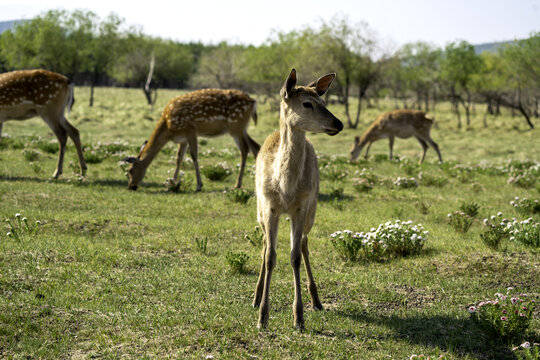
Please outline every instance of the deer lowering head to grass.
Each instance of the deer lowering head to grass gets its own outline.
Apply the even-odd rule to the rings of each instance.
[[[313,146],[306,138],[306,132],[323,133],[333,136],[343,130],[343,124],[326,107],[321,97],[327,91],[335,77],[334,73],[322,77],[306,86],[296,86],[297,81],[296,72],[293,68],[280,92],[282,98],[280,108],[280,129],[272,134],[266,139],[256,160],[256,185],[258,220],[264,234],[261,270],[256,287],[253,306],[260,307],[258,327],[263,328],[267,326],[269,315],[269,293],[271,276],[276,263],[276,251],[279,216],[284,213],[289,214],[291,222],[291,263],[294,275],[294,300],[293,307],[294,323],[297,328],[303,328],[304,324],[300,279],[300,264],[303,257],[313,307],[318,310],[323,308],[318,296],[317,290],[310,267],[307,236],[314,223],[319,183],[319,175],[316,156]]]
[[[82,176],[87,168],[83,155],[79,131],[68,122],[64,115],[66,107],[70,110],[74,101],[73,90],[73,85],[68,78],[60,74],[44,70],[22,70],[0,74],[0,135],[3,122],[10,120],[25,120],[39,115],[55,134],[59,142],[59,153],[56,170],[52,176],[57,179],[63,170],[63,162],[68,135],[73,141],[77,150],[81,174]]]
[[[350,160],[355,161],[360,154],[363,147],[367,144],[365,158],[367,159],[370,146],[375,141],[385,138],[389,138],[390,153],[389,158],[392,159],[393,153],[393,146],[395,137],[404,138],[415,137],[421,145],[424,150],[419,163],[423,162],[429,145],[434,148],[438,155],[440,163],[443,160],[437,144],[430,138],[430,130],[433,123],[433,119],[428,118],[423,111],[415,110],[394,110],[382,114],[375,120],[361,137],[355,137],[353,145],[350,152]]]
[[[198,163],[197,136],[217,136],[228,132],[234,139],[241,153],[241,167],[236,185],[237,189],[241,187],[247,156],[250,150],[256,158],[260,147],[247,133],[248,122],[251,117],[256,121],[256,102],[245,93],[238,90],[205,89],[194,91],[172,99],[166,106],[149,140],[141,149],[137,157],[130,157],[123,160],[132,164],[129,170],[129,179],[128,188],[135,191],[143,178],[149,165],[165,144],[171,141],[179,144],[176,169],[173,178],[176,183],[180,166],[188,146],[194,163],[197,180],[197,191],[202,190],[202,182]]]

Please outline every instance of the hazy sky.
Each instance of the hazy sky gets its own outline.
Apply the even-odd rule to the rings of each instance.
[[[124,19],[126,25],[136,25],[142,27],[144,33],[183,42],[198,41],[205,43],[215,43],[225,40],[235,43],[260,45],[271,35],[272,30],[289,31],[307,25],[318,25],[322,19],[328,20],[335,15],[346,15],[352,23],[364,21],[384,40],[396,46],[409,42],[423,40],[442,47],[452,41],[463,39],[473,44],[524,38],[534,31],[540,31],[540,0],[453,0],[449,1],[431,0],[271,0],[267,1],[247,0],[132,0],[128,1],[102,0],[50,0],[46,1],[24,0],[0,0],[0,21],[29,18],[49,9],[84,9],[93,11],[103,18],[113,12]]]

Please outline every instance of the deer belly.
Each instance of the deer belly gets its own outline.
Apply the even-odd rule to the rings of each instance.
[[[415,133],[415,131],[413,127],[406,127],[395,131],[395,136],[396,136],[400,138],[408,138],[414,135]]]
[[[38,113],[35,107],[30,105],[20,105],[16,107],[3,107],[5,108],[0,107],[0,119],[7,120],[24,120],[29,119],[38,115]]]
[[[209,137],[218,136],[226,133],[228,130],[227,121],[206,121],[202,120],[197,122],[197,134],[200,135]]]

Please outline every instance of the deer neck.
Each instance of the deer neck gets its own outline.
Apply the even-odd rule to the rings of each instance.
[[[274,181],[278,184],[284,203],[289,203],[291,198],[293,197],[304,172],[306,157],[306,145],[307,141],[305,132],[301,130],[296,130],[290,126],[288,122],[284,120],[285,112],[282,110],[280,118],[280,143],[276,155],[274,165]]]
[[[160,126],[155,129],[147,143],[141,151],[138,156],[138,158],[144,167],[148,167],[153,160],[169,140],[168,132],[167,131],[166,126]]]

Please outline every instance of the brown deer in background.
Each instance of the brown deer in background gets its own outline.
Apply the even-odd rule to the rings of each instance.
[[[370,147],[373,142],[381,139],[388,138],[390,147],[390,154],[389,158],[392,159],[393,153],[394,137],[407,138],[413,136],[417,139],[423,148],[423,153],[419,163],[423,162],[429,145],[434,148],[438,155],[440,163],[443,160],[437,144],[430,138],[430,130],[433,123],[433,119],[428,118],[423,111],[415,110],[394,110],[382,114],[375,120],[361,137],[355,137],[353,145],[350,152],[350,160],[355,161],[360,154],[363,147],[367,144],[365,158],[367,159]]]
[[[174,180],[176,182],[180,166],[188,146],[194,163],[197,180],[197,191],[202,190],[202,183],[198,161],[198,151],[197,136],[217,136],[228,132],[234,139],[241,153],[241,167],[236,186],[237,188],[241,187],[247,157],[249,150],[257,157],[260,147],[247,133],[247,129],[250,117],[256,122],[256,102],[245,93],[238,90],[205,89],[191,92],[172,99],[166,106],[149,140],[141,149],[137,157],[130,157],[123,160],[132,164],[129,170],[129,179],[128,188],[135,191],[145,175],[147,168],[166,143],[172,141],[179,144]]]
[[[323,309],[312,274],[309,260],[308,241],[307,236],[314,223],[319,185],[319,174],[316,155],[313,146],[306,138],[306,132],[323,133],[333,136],[343,129],[343,123],[328,111],[321,97],[329,88],[336,75],[330,74],[324,76],[306,86],[296,86],[297,81],[296,72],[293,68],[281,90],[280,121],[280,128],[266,139],[256,160],[256,185],[258,220],[264,234],[262,262],[254,297],[253,306],[260,307],[258,327],[263,328],[267,326],[269,315],[269,292],[272,273],[276,263],[276,251],[279,216],[284,213],[289,214],[291,221],[291,263],[294,275],[294,301],[293,305],[294,325],[301,330],[304,326],[303,308],[300,279],[300,265],[303,256],[312,303],[314,309]]]
[[[66,148],[67,136],[71,138],[75,145],[77,150],[81,174],[83,176],[87,168],[84,158],[80,138],[79,131],[69,123],[65,117],[65,109],[70,110],[74,101],[73,90],[73,85],[69,79],[63,75],[45,70],[22,70],[0,74],[0,136],[3,122],[10,120],[25,120],[39,115],[55,134],[59,142],[59,154],[56,169],[52,177],[57,178],[63,173],[63,161]]]

